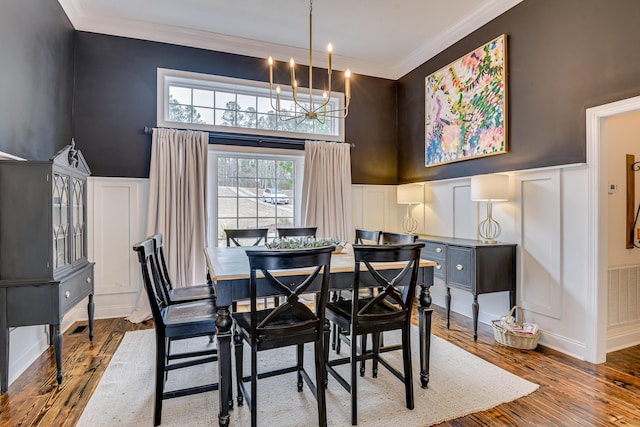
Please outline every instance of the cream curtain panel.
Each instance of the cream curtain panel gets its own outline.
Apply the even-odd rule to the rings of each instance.
[[[306,141],[305,146],[305,153],[302,200],[302,217],[305,226],[317,226],[317,237],[339,237],[347,241],[353,241],[354,233],[352,226],[350,144],[319,141]]]
[[[206,230],[206,188],[208,132],[184,131],[169,129],[153,129],[151,158],[149,178],[149,191],[147,221],[147,237],[161,232],[164,237],[165,253],[173,285],[179,287],[205,283],[206,279],[206,262],[204,253]],[[135,312],[126,319],[137,323],[151,317],[151,312],[145,293],[142,291]]]

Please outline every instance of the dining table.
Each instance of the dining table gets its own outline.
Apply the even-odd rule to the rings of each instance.
[[[232,378],[231,351],[233,322],[230,308],[234,302],[250,299],[249,284],[250,270],[247,251],[266,250],[265,246],[253,246],[249,247],[216,247],[204,248],[209,274],[214,285],[218,310],[217,329],[219,392],[219,426],[224,427],[230,424],[229,411],[234,408],[231,396]],[[420,265],[418,283],[419,288],[417,309],[418,313],[420,372],[420,381],[423,388],[428,387],[429,377],[429,363],[432,308],[429,288],[433,285],[435,261],[420,259]],[[352,245],[348,244],[340,253],[332,253],[330,269],[330,290],[349,290],[353,285],[355,265]],[[392,263],[376,264],[376,269],[381,271],[383,275],[395,276],[406,263]],[[278,296],[278,292],[265,281],[258,279],[257,288],[257,297]],[[380,286],[366,270],[366,266],[361,264],[360,287],[374,288]],[[281,280],[300,274],[308,274],[310,269],[294,269],[282,273]],[[309,287],[309,293],[319,289],[320,282],[317,278]]]

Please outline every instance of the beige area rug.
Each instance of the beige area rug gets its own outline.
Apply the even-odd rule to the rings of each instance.
[[[359,406],[358,421],[360,426],[427,426],[493,407],[532,393],[538,386],[485,361],[439,338],[432,336],[429,389],[422,389],[419,384],[418,331],[413,326],[412,337],[414,376],[415,410],[408,410],[405,405],[404,385],[381,365],[377,379],[370,378],[371,364],[367,362],[367,374],[358,381]],[[127,332],[77,425],[81,427],[118,426],[153,426],[153,407],[155,340],[153,330]],[[316,402],[306,384],[302,393],[296,392],[296,374],[292,373],[258,381],[259,426],[317,426]],[[163,404],[162,426],[186,426],[193,427],[218,425],[218,391],[165,400]],[[350,426],[350,396],[331,376],[327,393],[328,425],[333,426]],[[167,384],[167,389],[175,388],[176,384],[196,385],[216,378],[217,364],[208,364],[171,372]],[[260,352],[260,368],[290,364],[295,360],[294,347]],[[250,426],[250,412],[246,404],[231,411],[231,426]],[[177,349],[179,344],[192,349],[210,345],[207,338],[172,344]],[[401,368],[401,352],[397,351],[384,354],[396,367]],[[312,346],[307,345],[305,363],[313,376]],[[393,342],[393,337],[385,336],[385,345]],[[340,367],[344,373],[348,372],[348,364]],[[349,348],[343,345],[343,354],[347,354]],[[245,347],[245,358],[250,352]],[[250,365],[245,361],[245,372]]]

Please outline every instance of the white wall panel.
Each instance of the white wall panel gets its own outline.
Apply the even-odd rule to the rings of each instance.
[[[466,183],[452,186],[453,195],[452,199],[454,204],[453,209],[454,214],[453,237],[469,239],[476,239],[477,235],[478,211],[479,203],[471,201],[470,196],[470,185]]]
[[[95,279],[96,317],[127,316],[133,309],[142,286],[141,277],[136,256],[132,250],[132,246],[145,238],[145,229],[148,188],[148,180],[143,179],[91,177],[89,181],[88,201],[89,229],[89,258],[96,263],[94,273]]]
[[[521,305],[525,308],[535,312],[556,318],[561,318],[563,291],[562,287],[561,236],[561,186],[559,169],[542,172],[518,175],[515,197],[520,206],[517,224],[520,248],[519,266],[520,281],[522,285],[519,290]]]

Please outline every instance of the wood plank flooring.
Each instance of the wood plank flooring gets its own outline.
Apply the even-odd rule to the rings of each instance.
[[[471,323],[469,318],[452,313],[451,330],[446,330],[443,309],[435,307],[433,333],[490,362],[541,386],[535,393],[510,403],[441,424],[445,426],[473,426],[480,425],[503,426],[583,426],[640,425],[640,346],[609,354],[606,364],[595,365],[577,360],[541,346],[535,351],[516,350],[498,344],[494,341],[491,327],[479,324],[479,342],[473,343]],[[127,331],[150,328],[152,323],[134,325],[122,319],[97,320],[94,341],[90,344],[86,331],[79,334],[72,333],[78,324],[71,327],[64,337],[64,382],[59,388],[56,383],[52,348],[40,356],[33,365],[10,386],[8,392],[0,397],[0,426],[74,426],[124,335]]]

